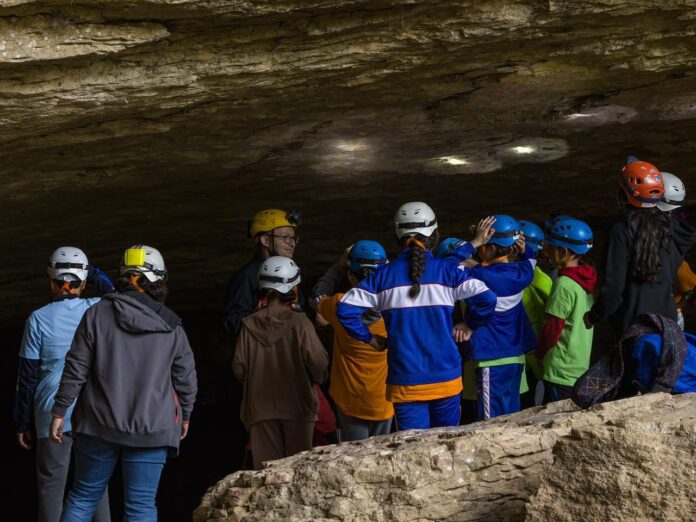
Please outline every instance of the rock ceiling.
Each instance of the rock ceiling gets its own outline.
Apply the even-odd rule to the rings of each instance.
[[[424,1],[90,0],[0,0],[0,193],[2,224],[1,318],[8,320],[24,315],[45,297],[44,263],[52,248],[65,243],[83,247],[95,262],[108,270],[116,267],[121,248],[143,240],[161,248],[172,271],[173,300],[180,309],[215,308],[228,273],[250,255],[243,224],[257,209],[276,206],[301,209],[306,217],[297,258],[310,274],[320,271],[346,242],[365,235],[390,242],[389,220],[398,203],[417,197],[433,203],[447,235],[461,232],[477,217],[492,211],[539,219],[554,209],[575,212],[601,228],[613,210],[612,175],[628,153],[637,154],[690,181],[696,144],[696,1]]]

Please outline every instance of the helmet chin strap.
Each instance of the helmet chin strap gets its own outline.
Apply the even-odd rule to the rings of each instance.
[[[142,275],[138,274],[131,274],[130,277],[130,281],[133,286],[137,291],[141,293],[145,293],[144,289],[137,282],[141,279]]]

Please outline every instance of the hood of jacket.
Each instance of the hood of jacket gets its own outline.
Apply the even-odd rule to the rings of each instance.
[[[576,282],[588,293],[593,293],[597,285],[598,275],[594,267],[590,265],[582,265],[575,267],[570,267],[564,268],[559,271],[559,276],[565,276],[571,278]]]
[[[271,306],[258,311],[244,319],[244,325],[257,342],[264,345],[270,345],[274,344],[281,338],[287,334],[288,330],[300,321],[304,314],[296,312],[289,308],[284,306]]]
[[[113,293],[105,295],[102,299],[111,301],[115,316],[115,321],[120,328],[130,333],[171,332],[182,323],[178,316],[163,304],[140,292],[126,292],[122,294]]]

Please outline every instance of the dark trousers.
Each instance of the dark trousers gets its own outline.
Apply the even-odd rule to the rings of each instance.
[[[545,391],[545,397],[544,404],[564,400],[570,398],[573,387],[549,382],[550,381],[544,381]]]
[[[43,522],[59,522],[63,509],[65,490],[70,462],[73,439],[71,433],[65,433],[62,445],[51,442],[49,438],[42,438],[37,440],[36,464],[39,508],[38,521]],[[108,494],[108,489],[101,498],[93,520],[97,522],[110,522],[110,516]]]
[[[300,452],[312,449],[314,422],[300,422],[285,420],[264,420],[251,425],[249,431],[254,469],[261,469],[263,462],[288,457]]]
[[[392,418],[384,420],[368,420],[355,417],[345,414],[337,407],[338,418],[340,430],[340,442],[363,440],[370,437],[389,434],[391,430]]]

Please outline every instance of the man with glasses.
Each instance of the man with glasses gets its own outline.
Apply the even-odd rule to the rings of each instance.
[[[283,256],[292,259],[296,245],[299,241],[296,230],[302,220],[298,211],[287,211],[276,209],[268,209],[257,213],[249,222],[249,237],[255,241],[256,251],[254,258],[239,269],[232,277],[227,285],[226,302],[223,320],[223,324],[228,333],[235,339],[239,333],[243,319],[255,311],[258,301],[258,272],[263,260],[273,256]],[[302,304],[301,296],[298,292],[298,304]]]

